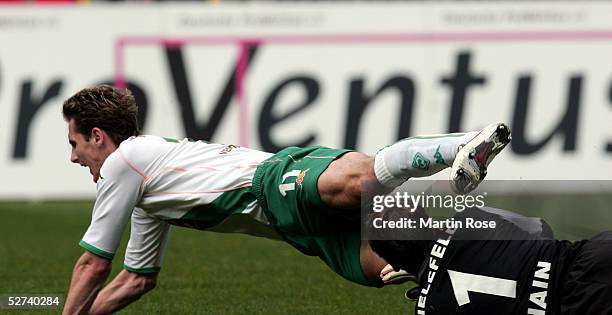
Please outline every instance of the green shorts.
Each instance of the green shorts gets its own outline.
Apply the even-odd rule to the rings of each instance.
[[[335,159],[350,151],[342,149],[332,149],[324,147],[311,147],[305,148],[289,147],[274,155],[258,166],[253,179],[253,190],[267,217],[282,237],[293,246],[307,255],[318,256],[334,271],[348,280],[367,286],[371,285],[361,270],[360,257],[360,247],[361,241],[359,220],[347,220],[340,211],[326,206],[322,202],[317,187],[318,178]],[[358,214],[360,209],[355,209]]]

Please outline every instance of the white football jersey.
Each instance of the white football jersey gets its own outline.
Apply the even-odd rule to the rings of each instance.
[[[153,136],[138,136],[123,141],[117,150],[107,157],[102,166],[97,184],[97,196],[90,225],[79,245],[98,255],[112,259],[116,251],[127,222],[131,220],[131,232],[124,263],[126,269],[136,272],[156,272],[160,268],[170,224],[221,232],[237,232],[272,238],[281,239],[269,223],[251,190],[253,176],[258,165],[273,154],[230,145],[211,144],[200,141],[176,140]]]

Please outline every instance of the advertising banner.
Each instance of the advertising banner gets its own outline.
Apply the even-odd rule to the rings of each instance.
[[[603,2],[483,3],[262,3],[233,4],[175,3],[63,5],[52,6],[6,5],[0,11],[0,184],[0,199],[93,197],[96,189],[87,171],[70,162],[66,123],[61,116],[61,102],[82,88],[106,82],[131,88],[139,104],[143,132],[177,138],[187,137],[240,145],[273,152],[290,145],[321,145],[350,148],[371,154],[396,140],[415,135],[476,130],[492,122],[504,121],[513,129],[513,141],[491,166],[488,178],[506,180],[589,180],[590,189],[597,190],[596,181],[612,178],[612,22],[612,4]],[[446,172],[436,178],[449,177]]]

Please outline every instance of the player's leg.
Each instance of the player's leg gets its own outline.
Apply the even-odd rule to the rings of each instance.
[[[279,152],[260,165],[255,172],[253,182],[253,191],[261,205],[266,217],[287,242],[307,255],[317,255],[334,271],[348,280],[367,286],[381,286],[390,274],[383,278],[379,275],[388,263],[375,254],[367,242],[361,240],[360,222],[339,214],[321,200],[318,184],[321,176],[335,160],[344,159],[344,163],[337,164],[334,170],[351,179],[348,184],[335,182],[333,196],[350,196],[343,203],[354,204],[352,212],[359,216],[360,188],[350,189],[354,194],[342,191],[346,187],[352,185],[360,185],[364,171],[355,172],[355,169],[367,169],[373,174],[373,158],[359,153],[320,147],[302,148],[293,147]],[[375,180],[374,174],[364,175]],[[402,277],[394,277],[397,282]]]
[[[427,136],[407,138],[380,150],[374,158],[355,152],[346,154],[331,163],[327,169],[320,176],[317,186],[322,201],[330,207],[343,209],[359,207],[363,183],[379,183],[386,187],[394,188],[400,185],[411,177],[423,177],[432,175],[448,167],[453,167],[453,172],[451,176],[453,180],[452,186],[457,192],[466,193],[473,189],[483,180],[490,162],[505,146],[510,140],[510,131],[504,124],[492,124],[480,131],[432,136]]]
[[[356,152],[349,152],[332,162],[329,166],[320,176],[317,183],[317,189],[323,203],[330,207],[337,209],[359,209],[361,204],[362,185],[369,183],[376,182],[376,177],[374,173],[374,159],[362,153]]]

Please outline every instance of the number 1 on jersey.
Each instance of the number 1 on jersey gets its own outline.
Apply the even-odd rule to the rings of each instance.
[[[287,191],[295,190],[295,183],[288,183],[284,184],[280,184],[279,186],[279,190],[282,196],[285,197],[287,193]],[[282,178],[281,182],[283,182],[289,177],[298,177],[302,171],[300,170],[295,170],[288,172],[283,175]]]
[[[516,298],[516,281],[506,279],[459,272],[451,270],[447,270],[450,277],[451,284],[458,304],[460,306],[470,303],[468,292],[474,292],[494,295],[512,298]]]

